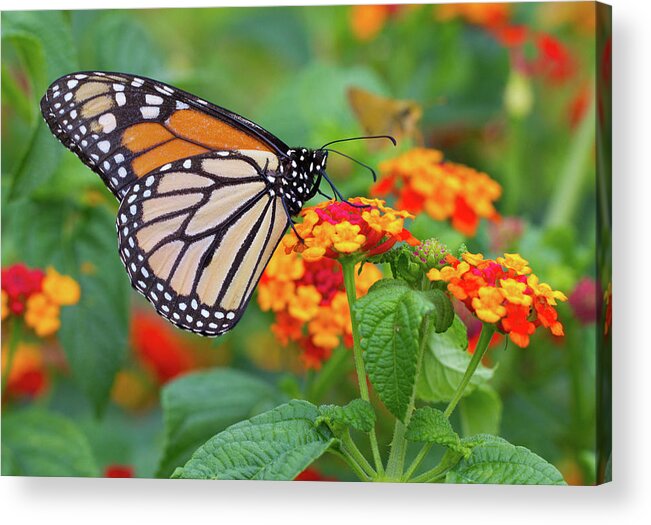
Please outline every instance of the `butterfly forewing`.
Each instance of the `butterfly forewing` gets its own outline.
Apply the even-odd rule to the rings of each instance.
[[[131,184],[151,171],[176,160],[217,150],[252,151],[284,153],[287,148],[284,143],[259,126],[228,110],[211,104],[190,94],[154,80],[119,73],[83,72],[63,77],[51,84],[41,102],[42,112],[52,132],[86,164],[99,174],[117,198],[123,197]]]
[[[231,329],[240,318],[266,265],[287,227],[288,221],[280,198],[269,191],[258,164],[236,152],[212,152],[207,154],[179,160],[149,174],[130,188],[120,206],[117,220],[120,254],[133,284],[155,307],[159,313],[181,327],[205,335],[218,335]]]

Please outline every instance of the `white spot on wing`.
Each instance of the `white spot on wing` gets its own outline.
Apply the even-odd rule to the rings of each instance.
[[[115,129],[117,124],[115,116],[111,113],[107,113],[99,117],[98,121],[103,129],[104,133],[109,133]]]
[[[161,108],[149,106],[145,106],[140,108],[140,111],[144,119],[153,119],[159,116],[160,109]]]
[[[147,94],[145,98],[146,103],[150,105],[159,105],[163,103],[163,98],[159,96],[155,95]]]

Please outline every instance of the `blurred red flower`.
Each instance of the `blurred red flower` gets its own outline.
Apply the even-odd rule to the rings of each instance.
[[[134,478],[134,470],[132,466],[126,465],[117,465],[108,465],[105,469],[104,473],[104,477],[111,478]]]
[[[323,475],[320,471],[313,467],[309,467],[295,477],[294,481],[337,481],[337,479],[335,478]]]
[[[131,339],[135,354],[144,367],[153,374],[161,385],[193,368],[195,363],[192,354],[191,348],[186,342],[168,323],[158,316],[152,313],[136,310],[132,316]]]
[[[597,316],[597,296],[601,297],[601,293],[598,289],[598,285],[595,280],[589,277],[583,277],[577,284],[568,299],[569,304],[576,318],[583,324],[595,323]]]

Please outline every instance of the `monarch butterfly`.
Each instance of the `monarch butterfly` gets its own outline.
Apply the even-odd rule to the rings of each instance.
[[[181,328],[212,337],[230,331],[240,319],[264,269],[287,228],[306,202],[317,194],[322,178],[326,179],[337,196],[341,197],[324,170],[331,142],[318,149],[291,148],[265,129],[237,114],[159,81],[127,74],[95,71],[71,73],[51,83],[40,103],[43,116],[53,134],[95,172],[120,201],[116,223],[119,253],[133,287],[153,305],[159,314]]]

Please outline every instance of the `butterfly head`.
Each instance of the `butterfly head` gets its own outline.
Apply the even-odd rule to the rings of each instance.
[[[299,213],[304,203],[316,195],[322,177],[326,166],[328,152],[323,150],[313,150],[305,148],[289,149],[287,157],[281,164],[281,169],[284,178],[282,191],[286,204],[291,215],[295,215]]]

